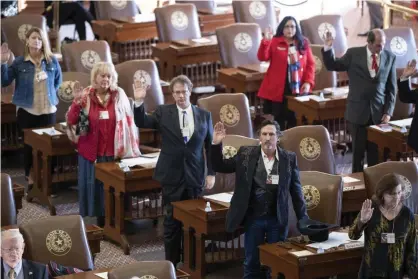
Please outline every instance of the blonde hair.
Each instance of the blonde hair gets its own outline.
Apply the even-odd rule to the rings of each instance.
[[[118,81],[118,75],[113,64],[109,62],[97,62],[93,67],[91,71],[91,86],[95,87],[97,75],[100,73],[101,74],[106,73],[110,75],[110,89],[115,91],[118,87],[117,83]]]
[[[24,239],[22,234],[20,233],[19,229],[10,229],[1,232],[1,237],[2,241],[10,239],[17,239],[24,243]]]
[[[32,27],[26,34],[26,38],[24,54],[25,58],[28,54],[29,56],[29,50],[28,41],[31,34],[36,32],[37,33],[40,35],[42,42],[42,51],[44,56],[48,63],[51,63],[53,55],[49,46],[48,40],[46,36],[42,30],[40,28],[36,27]]]

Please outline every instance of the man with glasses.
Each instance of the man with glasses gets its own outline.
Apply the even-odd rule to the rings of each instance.
[[[204,187],[211,189],[215,182],[215,174],[212,169],[210,154],[213,130],[211,116],[209,112],[190,104],[190,97],[193,85],[187,76],[181,75],[172,79],[170,83],[170,89],[176,104],[161,105],[150,115],[145,114],[144,101],[148,88],[139,82],[133,85],[135,101],[134,117],[136,125],[140,128],[150,128],[158,130],[162,137],[161,152],[154,173],[154,179],[161,183],[163,192],[163,200],[166,210],[164,222],[164,233],[165,255],[166,260],[170,260],[175,266],[180,260],[182,231],[180,222],[173,218],[173,208],[170,202],[192,199],[201,196]],[[207,175],[205,180],[205,161],[204,150],[206,154]]]
[[[24,240],[22,235],[18,229],[10,229],[2,232],[1,241],[1,272],[2,278],[9,279],[48,279],[48,273],[46,265],[45,265],[22,259],[24,248]]]

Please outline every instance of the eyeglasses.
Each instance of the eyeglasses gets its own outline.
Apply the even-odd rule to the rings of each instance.
[[[186,90],[181,90],[183,91],[173,91],[173,94],[178,95],[185,95],[190,91]]]
[[[290,29],[294,29],[297,27],[294,25],[285,25],[284,28],[287,29],[285,28]]]
[[[10,254],[13,252],[18,253],[24,249],[22,248],[12,248],[6,249],[8,248],[4,248],[0,249],[5,253]]]

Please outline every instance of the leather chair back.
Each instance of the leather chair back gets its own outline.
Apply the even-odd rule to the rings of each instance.
[[[274,31],[277,26],[277,17],[275,9],[272,0],[252,1],[247,1],[233,0],[232,4],[235,22],[252,23],[257,23],[263,31],[270,26]]]
[[[155,9],[155,15],[158,34],[160,42],[169,42],[174,40],[193,39],[197,38],[201,38],[201,33],[197,11],[196,6],[192,4],[174,4]]]
[[[79,81],[84,88],[90,85],[90,75],[86,73],[78,72],[63,72],[62,78],[63,82],[59,88],[57,94],[59,98],[59,102],[57,106],[56,119],[57,123],[66,121],[65,116],[67,112],[69,107],[73,101],[73,88],[75,81]]]
[[[3,101],[4,98],[8,100],[10,99],[11,101],[15,88],[15,81],[14,81],[8,86],[3,88],[2,86],[1,91],[1,95]],[[12,51],[11,54],[7,63],[10,66],[13,62],[15,58],[15,57]]]
[[[341,220],[342,201],[343,193],[343,181],[341,176],[337,175],[332,175],[325,173],[314,171],[300,171],[300,178],[307,209],[308,215],[311,219],[330,224],[335,224],[339,225]],[[289,236],[292,236],[300,234],[297,228],[297,219],[293,209],[293,205],[290,195],[289,198]]]
[[[418,168],[415,162],[409,162],[389,161],[391,162],[386,162],[364,169],[364,175],[366,192],[368,197],[371,198],[375,192],[376,186],[379,181],[385,174],[392,173],[396,173],[402,176],[404,183],[404,199],[403,203],[407,206],[412,210],[414,214],[418,214]]]
[[[308,38],[312,44],[324,45],[324,43],[322,39],[324,34],[328,31],[330,31],[335,39],[334,38],[333,48],[334,48],[336,57],[341,57],[346,51],[348,47],[347,39],[345,34],[343,22],[341,15],[319,15],[300,21],[301,30],[304,36]]]
[[[108,279],[130,279],[134,277],[142,278],[157,279],[176,279],[176,274],[175,269],[173,265],[170,261],[141,261],[121,267],[114,269],[108,273]]]
[[[144,87],[148,88],[146,97],[144,101],[146,112],[151,112],[155,110],[159,105],[164,104],[164,98],[160,83],[160,79],[157,67],[154,61],[149,59],[145,60],[136,60],[126,61],[115,66],[115,68],[118,74],[118,82],[120,87],[124,89],[128,97],[134,98],[133,85],[136,81],[140,82]]]
[[[20,230],[24,237],[26,245],[25,249],[27,254],[26,259],[46,264],[51,260],[59,264],[66,266],[70,266],[85,270],[94,270],[93,260],[87,240],[84,223],[80,215],[65,215],[63,216],[52,216],[44,219],[36,220],[21,226]]]
[[[46,19],[42,15],[34,14],[21,14],[15,16],[3,18],[1,21],[3,30],[7,38],[9,47],[13,53],[17,56],[24,56],[24,51],[26,39],[26,33],[33,27],[37,27],[41,29],[47,37],[48,32],[47,31]],[[47,42],[49,46],[49,39]]]
[[[402,102],[399,98],[399,94],[397,94],[396,97],[395,105],[393,113],[391,120],[399,120],[411,117],[412,114],[414,110],[414,104],[410,103],[406,103]]]
[[[112,63],[112,59],[109,44],[105,41],[81,41],[63,45],[62,49],[63,61],[64,67],[66,71],[81,72],[90,74],[91,68],[92,70],[94,64],[98,62],[108,62]]]
[[[335,175],[335,163],[333,151],[328,131],[323,125],[308,125],[306,126],[299,126],[284,131],[283,135],[280,139],[280,144],[282,148],[295,152],[297,156],[299,169],[302,171],[317,171]]]
[[[239,93],[235,93],[231,94],[227,93],[228,94],[218,94],[205,98],[200,98],[197,103],[199,107],[211,112],[213,124],[221,121],[224,123],[227,134],[239,135],[251,138],[253,137],[253,131],[249,108],[249,103],[245,94]]]
[[[1,226],[17,225],[17,216],[15,203],[11,179],[9,175],[1,172]]]
[[[221,58],[222,66],[228,68],[234,68],[246,64],[251,64],[260,63],[257,57],[257,53],[261,40],[261,29],[256,23],[237,23],[216,29],[216,34]]]
[[[417,50],[415,38],[414,34],[412,29],[408,27],[391,27],[383,30],[386,36],[386,43],[384,48],[389,51],[396,55],[395,66],[397,68],[406,68],[407,62],[413,59],[418,59],[417,54]]]
[[[259,139],[250,138],[238,135],[226,135],[222,142],[223,148],[222,153],[223,151],[223,157],[226,159],[230,158],[237,154],[238,151],[241,146],[254,146],[259,145]],[[228,174],[222,173],[216,173],[215,184],[213,188],[209,190],[205,189],[204,191],[204,195],[208,195],[225,192],[229,192],[234,191],[235,187],[235,173]]]
[[[323,47],[323,45],[318,45],[312,44],[311,47],[312,53],[314,57],[315,65],[315,86],[312,90],[321,90],[325,88],[334,87],[338,86],[337,85],[337,75],[335,71],[328,71],[325,66],[323,60],[321,50]]]
[[[127,0],[113,0],[109,1],[95,1],[95,6],[96,16],[97,20],[110,20],[114,18],[116,19],[124,17],[135,17],[138,13],[138,8],[135,1]]]
[[[216,4],[215,0],[195,1],[197,0],[176,0],[175,2],[178,4],[191,4],[195,5],[195,6],[198,11],[200,10],[204,10],[209,12],[212,13],[214,12],[216,8]]]

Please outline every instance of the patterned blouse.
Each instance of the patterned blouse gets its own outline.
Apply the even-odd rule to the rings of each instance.
[[[410,209],[404,205],[396,218],[390,221],[382,214],[377,204],[372,204],[375,209],[369,222],[360,229],[358,228],[358,224],[360,217],[360,212],[349,230],[349,237],[356,240],[360,238],[364,229],[365,235],[364,253],[358,277],[362,279],[373,277],[381,278],[400,279],[404,277],[414,279],[417,271],[418,260],[417,251],[417,235],[414,216]],[[381,233],[393,233],[395,234],[395,244],[382,243],[381,238]]]

